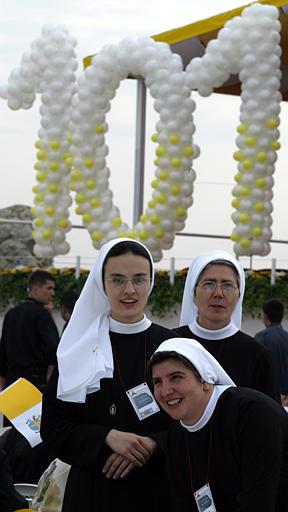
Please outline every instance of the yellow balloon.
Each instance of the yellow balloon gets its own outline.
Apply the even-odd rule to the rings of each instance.
[[[64,218],[60,218],[57,224],[61,229],[66,229],[69,225],[68,220]]]
[[[276,151],[280,149],[281,148],[281,144],[278,142],[280,141],[274,140],[271,143],[271,148]]]
[[[46,174],[46,172],[44,171],[39,171],[36,176],[37,181],[41,182],[45,182],[47,177]]]
[[[167,171],[163,170],[159,170],[158,175],[158,177],[159,179],[164,181],[168,179],[169,177],[169,173]]]
[[[65,165],[70,168],[73,166],[73,161],[74,161],[72,156],[68,156],[70,157],[65,158]]]
[[[267,153],[263,151],[259,152],[258,152],[256,156],[256,160],[261,163],[261,162],[265,162],[267,159]]]
[[[166,155],[167,153],[167,148],[163,146],[158,146],[156,150],[156,152],[155,152],[158,157],[162,157]]]
[[[86,181],[85,185],[88,190],[92,190],[96,188],[96,184],[95,180],[89,179],[91,180],[87,180],[87,183]]]
[[[80,205],[78,205],[75,209],[76,214],[78,215],[82,215],[82,209]]]
[[[248,147],[252,147],[256,145],[257,139],[255,137],[251,136],[250,136],[245,139],[245,143]]]
[[[43,231],[42,235],[41,235],[43,240],[49,240],[53,238],[53,234],[51,230],[47,229]]]
[[[51,149],[56,150],[58,150],[60,148],[60,144],[59,140],[55,140],[57,139],[53,140],[50,143],[50,145]]]
[[[180,168],[182,163],[181,159],[177,157],[175,157],[171,159],[171,166],[174,168]]]
[[[186,214],[186,209],[181,207],[177,207],[176,209],[176,213],[177,217],[184,217]]]
[[[40,203],[44,201],[44,194],[42,193],[37,193],[35,197],[35,201],[39,203],[40,201]]]
[[[151,139],[155,144],[158,140],[158,133],[154,133],[153,135],[152,133]]]
[[[83,216],[83,222],[86,224],[88,224],[93,221],[93,216],[89,213],[85,213]]]
[[[49,184],[48,189],[50,193],[56,193],[58,190],[58,185],[54,183],[50,183],[52,184]]]
[[[159,228],[155,230],[155,234],[156,238],[163,238],[163,237],[165,233],[163,228]]]
[[[143,213],[140,217],[140,222],[144,224],[148,221],[148,215],[144,214]]]
[[[93,233],[91,235],[92,240],[95,241],[100,241],[103,237],[102,233],[99,231],[93,231]]]
[[[240,240],[240,237],[238,233],[237,232],[233,232],[230,237],[232,241],[237,242]]]
[[[38,160],[43,161],[47,160],[47,151],[43,150],[39,150],[37,153],[37,156]]]
[[[68,134],[66,138],[66,140],[70,145],[73,141],[73,135],[72,134]]]
[[[244,160],[245,156],[243,152],[239,150],[235,152],[234,151],[233,157],[236,161],[240,161]]]
[[[89,168],[93,168],[94,167],[94,163],[93,159],[89,158],[86,158],[84,161],[84,163],[85,167]]]
[[[244,175],[242,174],[244,173],[239,173],[241,172],[237,173],[234,177],[234,180],[238,183],[240,183]]]
[[[264,188],[266,186],[266,182],[265,178],[257,178],[255,182],[255,186],[258,188]]]
[[[252,232],[255,237],[259,237],[261,236],[263,231],[262,230],[262,229],[258,227],[254,227],[252,231]]]
[[[77,171],[76,169],[71,172],[71,179],[74,181],[81,181],[83,178],[84,177],[82,172],[78,170]]]
[[[274,129],[278,127],[280,123],[280,121],[276,118],[268,118],[267,120],[266,118],[265,124],[267,128]]]
[[[55,212],[55,208],[51,206],[47,206],[45,210],[46,214],[49,216],[54,216]]]
[[[34,194],[38,193],[39,189],[38,189],[37,185],[36,185],[32,187],[32,191]]]
[[[242,164],[242,165],[245,170],[249,170],[253,168],[253,164],[252,160],[247,159],[243,161]]]
[[[182,151],[183,156],[188,157],[192,157],[193,155],[193,151],[192,147],[188,146],[186,147],[184,147]]]
[[[241,124],[237,127],[237,130],[239,134],[243,134],[247,133],[248,129],[249,128],[247,124],[243,123]]]
[[[249,188],[250,187],[245,186],[242,186],[240,190],[240,196],[243,197],[247,197],[249,196],[251,192]]]
[[[97,134],[101,134],[105,133],[105,125],[101,124],[96,124],[95,129],[95,130]]]
[[[178,185],[176,184],[172,186],[170,190],[171,190],[172,195],[179,195],[181,191],[181,187]]]
[[[120,227],[122,224],[122,222],[120,217],[115,217],[112,222],[113,226],[118,227]]]
[[[58,171],[60,167],[58,162],[52,161],[49,165],[49,167],[52,172],[56,172]]]
[[[35,170],[39,170],[40,169],[39,162],[36,162],[33,166]]]
[[[231,204],[233,208],[237,208],[239,207],[241,203],[240,199],[236,198],[232,200]]]
[[[37,227],[39,227],[43,226],[45,222],[43,218],[36,218],[34,221],[34,225]]]
[[[149,208],[153,209],[154,208],[156,207],[157,203],[157,201],[153,199],[151,200],[149,200],[148,203]]]
[[[258,202],[256,203],[255,203],[253,207],[254,211],[258,213],[262,213],[265,209],[264,203],[262,202]]]
[[[161,204],[163,204],[167,202],[167,195],[165,194],[159,194],[157,197],[157,202]]]
[[[139,234],[139,238],[142,240],[146,240],[150,237],[149,236],[148,232],[144,231],[143,231]]]
[[[84,194],[78,193],[77,195],[76,193],[75,200],[78,203],[84,203],[86,199],[86,196]]]
[[[250,215],[247,213],[241,213],[239,217],[239,222],[242,224],[248,224],[250,220]]]
[[[155,214],[156,215],[152,215],[150,221],[151,219],[151,223],[154,224],[152,225],[159,224],[161,219],[159,215]]]
[[[240,246],[245,249],[250,247],[251,243],[249,239],[245,238],[244,238],[240,240]]]
[[[41,149],[41,141],[40,140],[36,140],[35,142],[35,146],[37,149]]]
[[[152,180],[151,185],[152,188],[157,188],[159,184],[159,181],[157,179],[153,179],[155,180]]]
[[[180,138],[178,134],[174,133],[169,136],[169,142],[172,144],[178,144],[180,142]]]
[[[93,208],[96,208],[100,206],[101,202],[98,198],[92,198],[90,202],[90,203]]]

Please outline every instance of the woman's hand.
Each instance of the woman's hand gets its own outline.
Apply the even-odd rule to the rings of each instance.
[[[111,478],[115,479],[122,478],[126,477],[135,466],[136,465],[132,463],[126,458],[121,455],[114,453],[112,453],[108,458],[102,470],[103,473],[105,473],[107,478]]]
[[[149,459],[153,452],[156,446],[156,442],[152,439],[148,437],[140,436],[134,433],[124,432],[113,429],[108,433],[105,441],[112,451],[119,455],[121,455],[125,458],[129,460],[132,464],[140,467],[144,465]]]

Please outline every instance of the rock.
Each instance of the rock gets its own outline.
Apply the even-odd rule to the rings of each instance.
[[[0,269],[23,266],[27,266],[31,268],[38,268],[51,266],[53,262],[53,259],[41,258],[37,258],[33,253],[34,241],[32,237],[32,220],[31,207],[24,205],[15,205],[1,209],[0,210]],[[8,223],[1,221],[3,219],[11,220],[18,219],[24,221],[29,221],[26,223],[18,223],[10,222]]]

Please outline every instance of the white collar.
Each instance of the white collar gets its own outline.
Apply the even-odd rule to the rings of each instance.
[[[191,425],[186,425],[180,420],[181,425],[190,432],[195,432],[203,428],[208,422],[213,414],[219,398],[225,390],[233,385],[215,385],[213,391],[212,395],[205,409],[203,414],[199,420],[195,424]]]
[[[196,319],[193,322],[188,324],[190,331],[194,334],[202,338],[209,340],[222,340],[231,336],[238,332],[239,329],[237,327],[232,321],[226,326],[221,329],[215,330],[207,329],[199,325]]]
[[[109,329],[111,332],[123,334],[134,334],[142,332],[146,330],[150,327],[152,322],[144,315],[143,319],[138,322],[130,324],[124,323],[122,323],[114,319],[110,316],[109,319]]]

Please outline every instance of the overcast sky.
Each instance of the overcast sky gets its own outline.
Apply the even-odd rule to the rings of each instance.
[[[78,74],[82,72],[82,60],[85,56],[99,52],[104,44],[118,42],[126,36],[152,35],[215,15],[243,4],[243,2],[228,0],[132,0],[0,0],[1,13],[0,22],[0,83],[5,83],[12,69],[19,66],[23,52],[29,50],[31,42],[39,37],[43,24],[64,25],[77,40]],[[196,103],[194,118],[196,126],[194,142],[200,146],[201,156],[193,162],[197,175],[194,194],[194,203],[190,208],[184,232],[205,234],[230,235],[234,226],[230,218],[232,212],[231,195],[236,167],[232,155],[235,150],[236,127],[238,123],[240,102],[238,97],[229,97],[222,95],[213,95],[208,98],[201,98],[193,92]],[[33,197],[35,150],[34,145],[39,127],[39,102],[29,111],[11,111],[0,99],[0,208],[18,204],[32,205]],[[107,118],[110,128],[107,139],[109,149],[108,164],[111,170],[111,185],[115,204],[119,206],[122,218],[132,226],[135,107],[135,83],[128,80],[122,83]],[[285,103],[282,107],[281,141],[282,146],[276,166],[274,194],[273,239],[287,239],[287,107]],[[233,242],[211,239],[177,237],[172,249],[164,252],[164,258],[156,267],[167,268],[170,256],[175,256],[177,269],[187,266],[192,256],[202,251],[217,248],[226,249],[233,254]],[[76,255],[80,255],[84,266],[90,266],[96,253],[85,230],[73,229],[67,237],[72,249],[68,255],[56,258],[55,262],[72,264]],[[145,205],[151,194],[150,183],[154,173],[152,144],[150,140],[157,117],[148,101],[145,185]],[[272,250],[267,258],[254,257],[254,266],[271,266],[271,258],[277,258],[278,267],[288,268],[287,245],[271,244]],[[125,181],[125,190],[131,190],[131,202],[127,205],[127,193],[122,193],[123,177]],[[80,218],[72,213],[72,224],[80,224]],[[246,265],[248,260],[243,258],[242,262]]]

